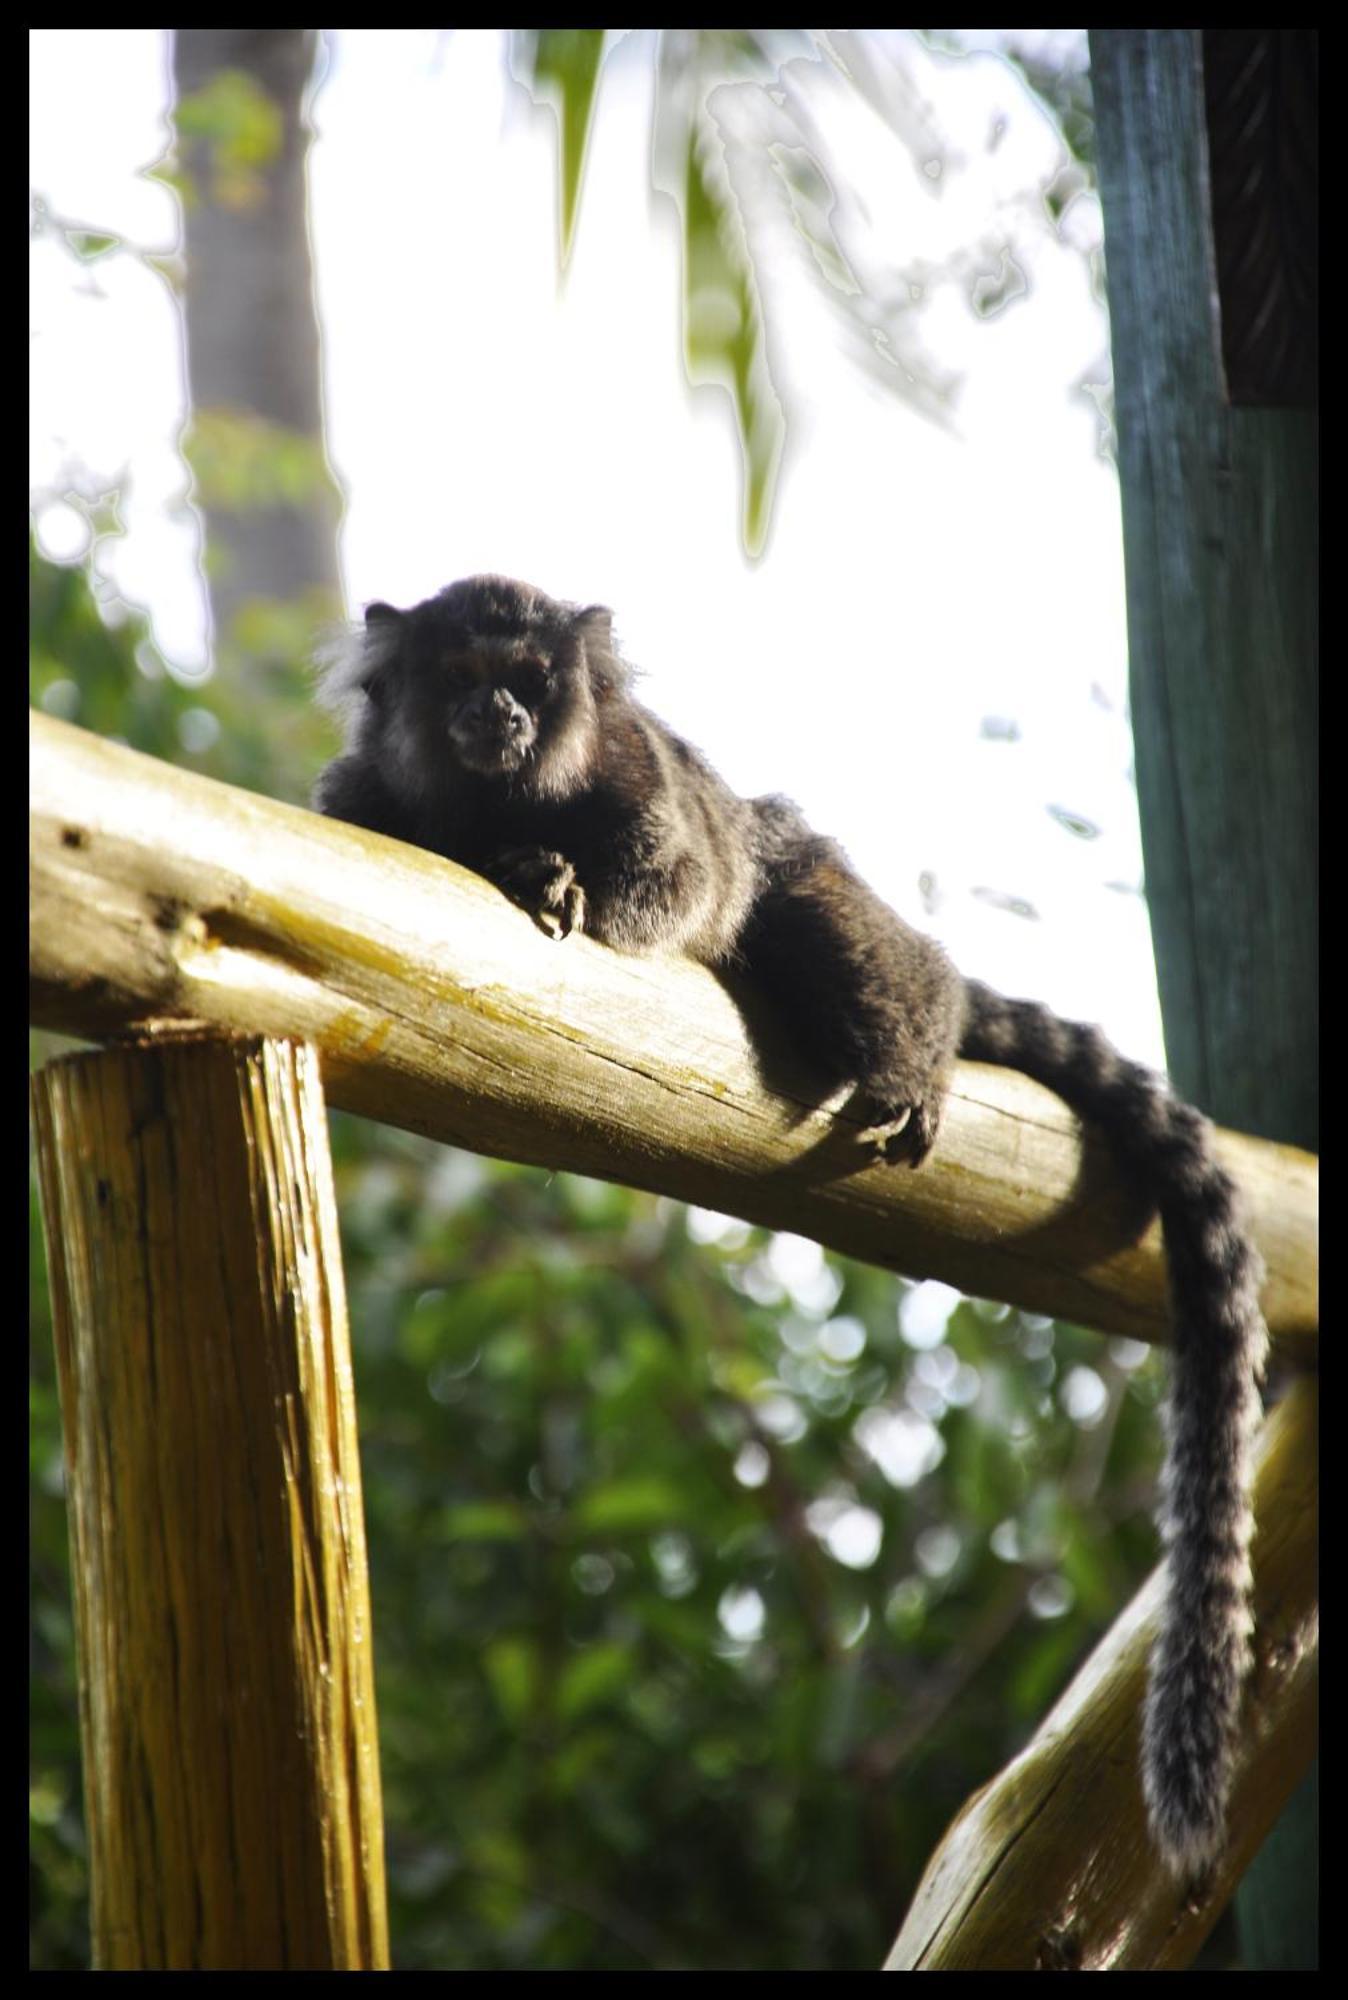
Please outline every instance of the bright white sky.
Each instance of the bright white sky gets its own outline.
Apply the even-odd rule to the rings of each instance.
[[[1099,418],[1083,385],[1106,379],[1107,326],[1082,251],[1100,240],[1098,202],[1079,196],[1055,233],[1033,196],[1059,158],[1051,126],[995,53],[952,59],[892,37],[912,119],[933,118],[945,142],[945,169],[935,181],[826,64],[792,74],[833,141],[866,220],[853,249],[879,277],[1013,233],[1025,290],[994,318],[976,319],[957,283],[935,287],[916,322],[936,372],[963,378],[951,428],[940,429],[859,371],[784,230],[773,239],[779,375],[798,398],[767,554],[752,565],[741,551],[739,449],[725,396],[688,387],[681,364],[678,235],[670,205],[650,194],[651,34],[634,32],[606,64],[572,267],[558,286],[556,127],[509,78],[501,30],[336,31],[315,106],[310,208],[325,352],[330,454],[349,495],[342,552],[349,599],[410,602],[475,569],[516,572],[565,597],[609,602],[649,704],[706,750],[741,791],[788,791],[899,909],[944,940],[965,972],[1103,1024],[1128,1052],[1159,1063],[1161,1043],[1132,787],[1117,479],[1099,452]],[[32,486],[48,553],[82,548],[82,521],[60,498],[121,487],[125,536],[100,546],[99,563],[127,597],[148,607],[167,655],[189,672],[205,659],[205,614],[177,432],[186,410],[180,334],[171,295],[143,261],[120,253],[83,267],[42,233],[33,242]],[[172,197],[140,173],[164,152],[168,92],[165,30],[35,30],[31,183],[56,217],[118,232],[147,252],[173,249],[178,225]],[[984,717],[1014,719],[1019,741],[988,740]],[[1094,840],[1067,832],[1054,810],[1092,822]]]

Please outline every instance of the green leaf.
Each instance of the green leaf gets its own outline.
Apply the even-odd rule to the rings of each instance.
[[[441,1515],[439,1524],[442,1538],[449,1541],[491,1541],[518,1540],[526,1533],[528,1524],[524,1511],[514,1502],[477,1502],[446,1508]]]
[[[581,1531],[646,1531],[679,1523],[685,1511],[685,1495],[677,1482],[659,1475],[639,1475],[590,1489],[577,1508],[575,1518]]]
[[[634,1670],[635,1661],[631,1647],[613,1641],[593,1644],[568,1662],[559,1679],[556,1691],[557,1714],[562,1721],[571,1721],[601,1704],[628,1682]]]
[[[569,260],[607,30],[600,28],[540,28],[522,33],[518,44],[521,63],[536,99],[549,102],[558,118],[561,174],[561,262],[564,269]]]
[[[714,170],[721,141],[701,101],[688,120],[684,151],[683,217],[685,250],[684,325],[685,360],[691,380],[725,385],[734,400],[744,463],[743,539],[752,554],[762,550],[785,438],[785,415],[770,374],[757,291],[743,243],[743,227],[728,192],[728,181]]]
[[[66,243],[82,261],[91,262],[104,255],[110,250],[121,247],[122,240],[118,235],[68,228],[64,233]]]
[[[537,1649],[530,1641],[517,1637],[503,1637],[486,1646],[482,1656],[483,1670],[504,1718],[512,1728],[518,1728],[525,1720],[534,1703],[538,1679]]]

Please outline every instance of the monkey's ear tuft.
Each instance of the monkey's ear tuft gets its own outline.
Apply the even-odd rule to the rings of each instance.
[[[398,649],[401,615],[382,605],[370,607],[364,626],[351,622],[328,631],[316,652],[317,696],[321,705],[339,714],[352,710],[362,696],[373,696],[373,685]]]
[[[576,616],[576,625],[588,636],[593,636],[610,649],[612,645],[612,612],[608,607],[596,604],[582,608]]]

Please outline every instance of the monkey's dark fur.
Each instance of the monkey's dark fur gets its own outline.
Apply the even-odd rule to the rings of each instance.
[[[1154,1837],[1169,1866],[1184,1879],[1200,1876],[1220,1854],[1241,1690],[1250,1658],[1249,1459],[1266,1338],[1257,1300],[1262,1267],[1242,1228],[1235,1186],[1213,1157],[1208,1123],[1152,1073],[1120,1056],[1100,1033],[963,979],[935,943],[911,929],[855,876],[838,845],[813,833],[785,798],[738,799],[699,754],[635,701],[603,607],[577,607],[500,576],[460,581],[407,613],[374,603],[358,638],[334,654],[324,677],[324,698],[350,712],[348,749],[320,774],[314,802],[325,813],[443,854],[491,878],[557,937],[577,929],[621,950],[678,949],[712,966],[738,966],[760,985],[812,1064],[830,1084],[857,1083],[873,1109],[866,1140],[888,1159],[918,1166],[933,1145],[955,1056],[1017,1068],[1044,1083],[1104,1131],[1159,1207],[1167,1247],[1175,1348],[1160,1516],[1169,1563],[1167,1606],[1153,1656],[1144,1723],[1143,1784]]]

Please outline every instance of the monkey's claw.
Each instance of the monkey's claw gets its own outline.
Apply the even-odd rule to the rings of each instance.
[[[576,880],[573,865],[559,854],[539,847],[509,850],[498,856],[490,873],[501,888],[526,910],[547,935],[557,941],[584,929],[586,903],[583,889]]]
[[[874,1149],[878,1159],[890,1164],[905,1164],[911,1168],[921,1166],[936,1138],[937,1118],[925,1104],[894,1107],[890,1115],[863,1129],[860,1134],[861,1143]]]
[[[550,903],[539,908],[535,913],[537,924],[556,941],[560,941],[575,931],[579,933],[584,930],[585,894],[578,883],[571,880],[560,893],[560,899],[555,906]]]

